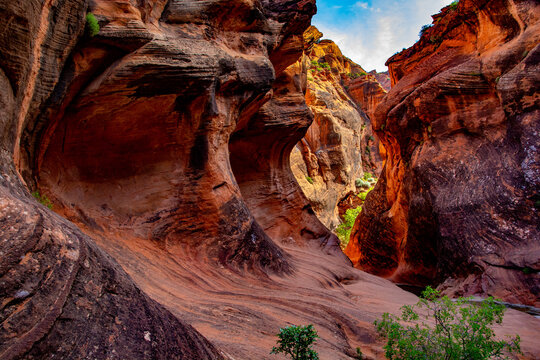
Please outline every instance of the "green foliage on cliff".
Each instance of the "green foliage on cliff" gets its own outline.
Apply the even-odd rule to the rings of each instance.
[[[459,3],[459,0],[456,0],[452,2],[449,6],[451,10],[456,10]]]
[[[358,206],[357,208],[352,209],[348,209],[344,215],[344,222],[336,228],[336,234],[340,240],[340,245],[343,250],[348,244],[350,239],[351,232],[357,217],[362,211],[362,206]]]
[[[370,187],[370,183],[369,181],[365,179],[360,179],[360,178],[355,180],[355,186],[358,187],[362,187],[366,188]]]
[[[37,189],[36,191],[32,192],[32,196],[39,202],[50,209],[54,208],[53,207],[53,205],[49,198],[45,195],[41,195]]]
[[[100,30],[100,27],[98,22],[93,13],[89,12],[86,16],[86,22],[87,30],[89,33],[91,37],[92,37],[98,34]]]
[[[313,69],[317,71],[318,72],[320,72],[324,70],[330,70],[330,65],[326,62],[320,62],[316,60],[312,60],[311,63],[311,69]]]
[[[433,26],[433,24],[426,24],[428,25],[423,25],[419,33],[419,37],[422,37],[425,32]]]
[[[311,184],[315,183],[314,182],[314,181],[310,176],[306,176],[306,180]]]
[[[359,73],[348,73],[347,76],[352,79],[354,79],[358,78],[362,76],[366,76],[367,74],[367,73],[363,71]]]
[[[440,293],[428,286],[423,293],[423,298],[415,305],[401,307],[403,314],[399,317],[384,313],[381,320],[374,323],[379,334],[387,338],[387,343],[384,348],[386,357],[390,359],[465,360],[510,359],[506,354],[521,353],[519,336],[507,340],[495,340],[495,334],[492,329],[493,323],[502,323],[505,307],[496,303],[492,296],[478,305],[469,304],[470,298],[460,298],[453,300],[445,296],[440,299]]]
[[[305,326],[298,326],[294,325],[283,328],[280,329],[278,336],[277,346],[272,349],[271,354],[283,353],[289,355],[294,360],[318,360],[319,358],[317,352],[311,348],[311,347],[319,337],[312,324]]]

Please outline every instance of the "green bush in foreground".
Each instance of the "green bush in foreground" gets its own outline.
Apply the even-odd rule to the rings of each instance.
[[[307,180],[310,184],[314,184],[314,180],[309,176],[306,176],[306,182]]]
[[[422,299],[415,305],[402,307],[402,318],[385,313],[380,321],[375,321],[376,328],[380,335],[386,337],[388,341],[384,348],[388,359],[464,360],[511,359],[505,354],[521,353],[519,336],[507,340],[495,340],[495,334],[491,327],[495,323],[502,323],[505,307],[496,303],[492,296],[478,305],[469,304],[470,298],[460,298],[456,300],[452,300],[446,296],[439,298],[439,292],[427,286]],[[421,314],[417,313],[416,309],[422,309]],[[411,325],[401,325],[402,321]]]
[[[279,338],[277,342],[278,347],[273,347],[271,354],[284,353],[290,355],[293,360],[318,360],[319,358],[317,352],[310,348],[311,346],[319,336],[311,323],[310,325],[304,326],[298,326],[294,325],[279,329],[281,333],[277,334]]]

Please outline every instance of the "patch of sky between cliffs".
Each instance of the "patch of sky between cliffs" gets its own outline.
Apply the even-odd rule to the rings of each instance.
[[[431,15],[438,13],[441,8],[450,4],[452,0],[411,0],[407,1],[399,0],[344,0],[340,1],[330,0],[317,0],[318,11],[311,23],[324,33],[324,38],[333,40],[339,46],[343,53],[368,71],[375,69],[380,72],[388,70],[385,65],[386,60],[395,53],[411,46],[418,40],[418,34],[421,27],[432,22]]]

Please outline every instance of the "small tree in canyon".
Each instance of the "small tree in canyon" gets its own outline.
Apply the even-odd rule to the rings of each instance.
[[[415,305],[402,307],[402,318],[385,313],[380,321],[375,321],[376,328],[380,335],[386,337],[388,341],[384,348],[388,359],[404,360],[415,359],[438,360],[467,360],[512,359],[506,355],[513,353],[521,353],[520,346],[520,339],[518,335],[505,341],[496,339],[491,326],[495,323],[502,323],[505,307],[496,303],[492,297],[488,298],[479,305],[470,304],[470,298],[460,298],[453,300],[446,296],[439,298],[440,292],[428,287],[423,293],[423,298]]]

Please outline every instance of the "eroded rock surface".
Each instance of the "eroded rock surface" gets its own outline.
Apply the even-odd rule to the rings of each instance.
[[[269,354],[281,326],[313,323],[322,339],[316,348],[322,358],[353,358],[358,345],[367,357],[383,359],[382,340],[377,337],[371,323],[385,311],[396,312],[401,304],[417,302],[415,297],[385,280],[352,268],[337,246],[336,239],[317,219],[287,167],[289,153],[311,122],[302,100],[306,80],[305,67],[297,62],[303,51],[302,35],[315,9],[313,1],[73,1],[0,3],[7,19],[1,32],[0,119],[0,252],[0,358],[187,359],[281,359]],[[536,319],[511,311],[501,332],[513,335],[518,323],[526,354],[532,359],[539,348],[535,338],[540,329]],[[102,27],[97,37],[84,36],[84,17],[88,9],[94,13]],[[37,203],[28,190],[38,190],[52,200],[54,212]]]
[[[17,151],[23,129],[39,112],[43,103],[52,93],[60,78],[64,64],[85,28],[84,16],[88,5],[86,1],[70,0],[54,6],[35,1],[17,3],[0,1],[1,12],[7,20],[1,32],[0,111],[0,255],[0,359],[94,358],[99,359],[192,359],[197,358],[222,359],[223,355],[198,332],[143,293],[117,263],[96,246],[95,242],[72,224],[36,202],[25,188],[15,168],[20,158]]]
[[[323,34],[312,26],[304,33],[305,49],[302,65],[309,68],[307,80],[306,102],[314,116],[314,120],[306,134],[293,151],[291,157],[293,172],[317,215],[325,225],[333,229],[340,224],[338,205],[347,195],[356,193],[355,180],[362,177],[364,171],[379,174],[382,164],[379,156],[378,141],[372,134],[369,115],[386,93],[373,76],[369,75],[358,65],[344,56],[338,46],[332,40],[321,40]]]
[[[373,126],[387,151],[385,168],[377,187],[369,196],[362,215],[358,218],[347,253],[358,268],[401,282],[420,285],[435,283],[451,295],[488,294],[516,303],[540,306],[540,243],[538,197],[540,187],[539,146],[540,112],[539,108],[540,6],[537,1],[481,1],[461,0],[456,9],[448,7],[434,17],[434,26],[428,29],[416,45],[394,56],[388,61],[393,87],[376,111]]]

